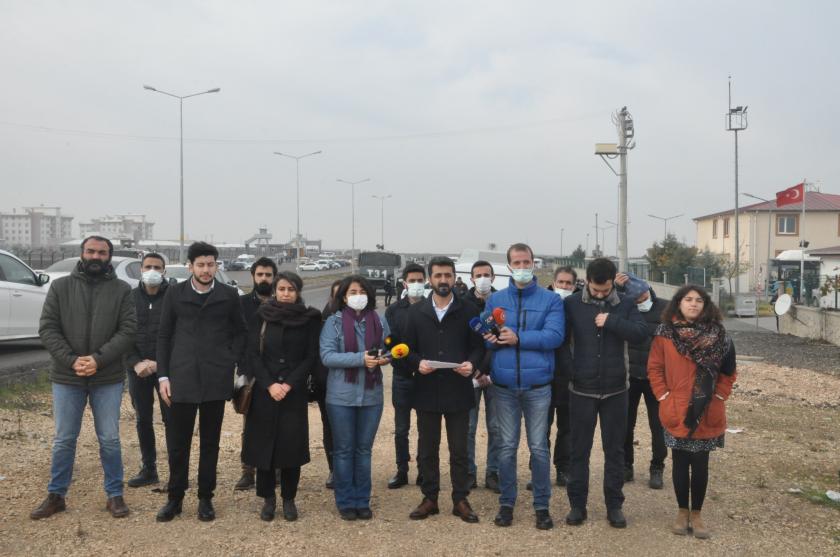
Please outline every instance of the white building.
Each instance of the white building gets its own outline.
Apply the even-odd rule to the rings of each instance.
[[[38,207],[24,207],[20,213],[13,209],[11,213],[0,213],[0,241],[7,246],[22,246],[35,248],[46,246],[56,245],[72,237],[72,216],[63,215],[60,207],[52,207],[40,206]]]
[[[89,223],[79,223],[80,234],[82,238],[92,235],[100,235],[113,240],[132,240],[136,242],[143,240],[150,240],[154,238],[153,231],[154,223],[147,220],[146,215],[124,214],[92,219]]]

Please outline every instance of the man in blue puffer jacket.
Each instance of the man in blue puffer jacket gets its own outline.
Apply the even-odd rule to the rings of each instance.
[[[498,336],[491,334],[484,335],[488,347],[492,352],[491,374],[494,405],[500,435],[499,474],[501,491],[499,512],[494,521],[499,527],[512,525],[513,509],[517,495],[517,473],[516,458],[520,436],[521,419],[524,415],[528,444],[532,461],[532,480],[537,529],[549,529],[554,526],[548,510],[551,489],[550,476],[550,459],[547,441],[548,413],[550,409],[555,360],[554,350],[563,344],[565,330],[563,301],[559,296],[539,286],[533,275],[533,253],[529,245],[518,243],[508,248],[507,259],[512,276],[509,287],[493,294],[488,301],[484,310],[492,315],[495,309],[500,308],[505,312],[505,322]]]

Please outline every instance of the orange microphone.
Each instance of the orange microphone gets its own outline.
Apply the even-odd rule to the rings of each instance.
[[[506,315],[504,309],[499,307],[493,309],[492,314],[493,318],[495,322],[499,327],[504,327],[506,319]]]

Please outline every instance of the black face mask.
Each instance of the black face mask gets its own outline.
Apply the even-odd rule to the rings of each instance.
[[[263,296],[269,296],[271,293],[271,283],[260,282],[255,284],[254,289],[258,295]]]
[[[439,297],[445,298],[450,294],[451,290],[451,286],[446,283],[442,283],[432,287],[434,291]]]
[[[82,269],[85,274],[89,276],[99,276],[107,272],[109,266],[109,262],[96,259],[81,259]]]

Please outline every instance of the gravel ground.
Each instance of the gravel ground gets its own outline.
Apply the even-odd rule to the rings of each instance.
[[[393,469],[393,413],[387,403],[373,455],[373,521],[346,523],[338,518],[332,493],[322,486],[327,473],[321,441],[318,406],[310,406],[312,463],[304,467],[298,501],[301,517],[296,523],[259,521],[260,502],[253,492],[234,492],[232,488],[239,475],[238,453],[241,418],[228,409],[223,430],[216,504],[218,519],[211,524],[197,521],[195,493],[188,492],[183,515],[168,525],[155,523],[154,516],[166,497],[147,488],[125,491],[132,515],[115,521],[105,512],[97,445],[90,415],[86,416],[78,447],[74,482],[68,496],[68,510],[46,521],[32,522],[27,514],[43,499],[48,481],[52,427],[48,395],[42,395],[24,410],[0,409],[0,551],[0,555],[86,555],[107,552],[130,555],[154,553],[202,554],[415,555],[592,554],[640,554],[837,555],[840,550],[840,511],[811,503],[786,491],[793,487],[821,490],[840,488],[840,425],[840,377],[821,371],[833,371],[824,346],[769,334],[735,334],[741,355],[764,359],[741,361],[735,394],[728,404],[730,427],[743,430],[727,436],[727,447],[712,455],[710,487],[704,512],[714,538],[706,541],[672,535],[668,528],[677,509],[669,480],[661,492],[648,489],[645,466],[637,465],[636,481],[625,486],[628,529],[616,531],[607,525],[600,487],[604,460],[597,440],[593,451],[589,521],[580,528],[567,527],[562,520],[569,507],[563,489],[555,488],[550,506],[557,526],[547,533],[534,530],[530,493],[524,490],[527,456],[523,445],[520,451],[520,493],[513,526],[504,530],[491,524],[498,505],[497,496],[481,487],[469,497],[482,522],[466,525],[449,513],[448,474],[444,473],[440,515],[415,523],[407,515],[422,497],[413,485],[392,492],[384,487]],[[130,404],[125,396],[121,426],[127,478],[139,468],[139,454]],[[638,427],[637,463],[645,462],[649,444],[649,433]],[[818,371],[781,365],[791,353],[794,361],[814,366]],[[479,428],[479,455],[483,455],[484,425]],[[446,451],[442,448],[442,468],[447,471]],[[479,456],[479,476],[483,475],[483,456]],[[159,448],[164,440],[158,427]]]

